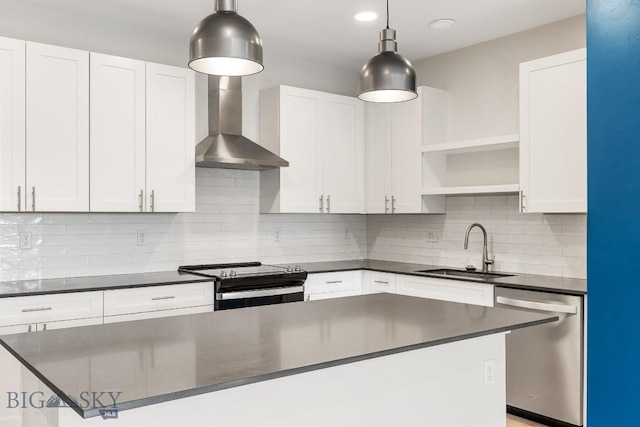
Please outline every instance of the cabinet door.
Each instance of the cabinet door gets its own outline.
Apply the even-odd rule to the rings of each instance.
[[[41,211],[88,211],[89,207],[89,53],[84,51],[27,42],[26,51],[26,117],[27,140],[26,147],[27,159],[26,166],[27,172],[28,210]]]
[[[520,185],[523,192],[524,212],[586,212],[587,203],[586,144],[586,49],[582,49],[520,64]]]
[[[67,320],[57,321],[38,323],[36,326],[36,330],[39,331],[62,329],[85,326],[99,325],[103,324],[103,317],[94,317],[92,318],[87,318]]]
[[[393,105],[392,122],[391,156],[392,160],[392,213],[422,213],[422,207],[422,161],[421,144],[422,146],[421,98]]]
[[[362,279],[362,294],[384,293],[382,292],[391,293],[396,293],[396,275],[392,273],[387,273],[367,270],[363,272]]]
[[[453,302],[470,304],[490,307],[494,307],[494,289],[493,285],[474,283],[462,281],[415,276],[403,275],[396,275],[396,291],[398,294]]]
[[[0,326],[25,325],[38,323],[53,322],[65,320],[93,318],[103,316],[103,291],[93,291],[91,292],[81,292],[17,297],[0,299]]]
[[[91,211],[114,212],[125,212],[144,211],[145,167],[145,62],[99,54],[91,53],[90,60],[91,83],[90,88],[91,99],[90,164],[90,177]]]
[[[147,116],[146,131],[147,135],[146,154],[146,188],[147,210],[153,212],[195,212],[195,96],[194,75],[192,71],[182,68],[146,63],[146,80],[147,98],[146,106]]]
[[[20,211],[25,209],[24,203],[25,181],[25,42],[0,37],[0,211]]]
[[[392,135],[391,116],[392,106],[385,104],[366,104],[366,140],[365,157],[366,161],[365,194],[365,211],[369,214],[391,213],[391,141]]]
[[[364,213],[364,164],[365,160],[364,137],[364,106],[361,100],[350,97],[334,95],[327,95],[327,102],[323,105],[320,128],[323,152],[323,183],[327,213]]]
[[[280,188],[281,212],[292,213],[314,213],[325,212],[322,165],[321,156],[321,145],[325,142],[320,140],[320,124],[319,120],[322,101],[322,96],[320,92],[288,87],[281,87],[280,100],[280,155],[290,163],[289,167],[280,169]]]

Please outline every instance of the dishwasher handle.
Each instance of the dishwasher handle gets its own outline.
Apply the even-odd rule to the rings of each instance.
[[[496,296],[496,303],[509,306],[534,310],[546,312],[555,313],[577,314],[577,306],[542,302],[517,299],[500,296]]]

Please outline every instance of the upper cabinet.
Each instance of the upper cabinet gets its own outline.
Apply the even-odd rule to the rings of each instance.
[[[361,101],[354,98],[286,86],[278,86],[261,92],[260,101],[260,143],[289,162],[289,167],[261,171],[261,213],[364,213],[364,107]]]
[[[0,38],[0,212],[24,211],[35,212],[191,212],[195,210],[195,79],[191,70],[54,46]]]
[[[147,210],[151,212],[195,212],[195,77],[193,71],[188,69],[157,64],[146,63],[146,174]]]
[[[90,87],[91,99],[91,130],[90,177],[91,211],[106,212],[126,212],[145,211],[145,147],[146,143],[145,74],[145,62],[100,54],[91,53],[91,83]]]
[[[191,212],[195,210],[195,171],[194,76],[190,70],[117,57],[91,53],[91,211],[107,212]]]
[[[521,204],[523,212],[587,212],[586,135],[586,49],[573,51],[520,64],[520,170]]]
[[[38,211],[66,211],[85,212],[89,210],[89,52],[60,47],[27,42],[26,53],[26,162],[27,210]]]
[[[25,42],[0,37],[0,211],[21,211],[25,209],[24,202],[25,180]]]
[[[423,144],[444,134],[446,126],[446,93],[442,90],[425,87],[418,87],[418,96],[415,100],[394,104],[367,104],[366,115],[366,213],[444,213],[444,196],[422,197],[423,181],[430,171],[423,171],[422,148]]]

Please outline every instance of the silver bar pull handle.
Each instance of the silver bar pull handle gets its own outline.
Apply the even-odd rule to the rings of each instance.
[[[385,214],[389,212],[388,204],[389,200],[387,196],[385,194],[384,208]]]
[[[159,297],[153,297],[152,299],[153,301],[166,300],[173,299],[176,297],[174,296],[163,296]]]
[[[144,190],[140,190],[139,199],[139,208],[140,212],[143,212],[144,194]]]
[[[47,329],[47,325],[45,322],[43,325],[43,330],[46,331]]]
[[[396,203],[396,199],[393,195],[392,197],[392,213],[395,213],[396,209],[395,205]]]
[[[558,304],[541,302],[537,301],[522,300],[500,296],[496,297],[496,303],[514,307],[523,308],[552,313],[556,313],[577,314],[577,306]]]
[[[52,307],[41,307],[39,308],[32,308],[22,309],[22,312],[26,313],[31,312],[52,311]]]
[[[152,190],[151,193],[151,212],[155,212],[155,190]]]
[[[34,185],[32,188],[32,211],[36,212],[36,188]]]
[[[374,283],[380,284],[389,285],[389,282],[387,281],[375,280]]]
[[[330,213],[331,206],[330,203],[330,195],[328,195],[326,199],[327,207],[327,213]]]
[[[319,200],[319,211],[322,213],[324,209],[324,196],[322,195],[320,195]]]
[[[305,292],[303,286],[292,286],[290,287],[264,289],[249,291],[226,292],[220,293],[216,293],[216,298],[219,300],[228,300],[252,298],[285,295]]]
[[[328,281],[325,283],[330,284],[338,284],[343,282],[340,280],[335,280],[333,281]]]
[[[525,207],[524,202],[525,196],[523,190],[520,190],[520,196],[519,200],[520,208],[519,210],[522,214],[525,210]]]
[[[17,209],[19,213],[21,210],[21,186],[18,186],[18,190],[17,194],[18,200]]]

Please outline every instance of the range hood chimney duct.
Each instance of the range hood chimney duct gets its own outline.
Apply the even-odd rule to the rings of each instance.
[[[288,162],[256,143],[241,135],[242,131],[242,82],[241,77],[220,76],[208,75],[209,135],[196,146],[196,167],[202,167],[252,170],[263,170],[289,166]]]

